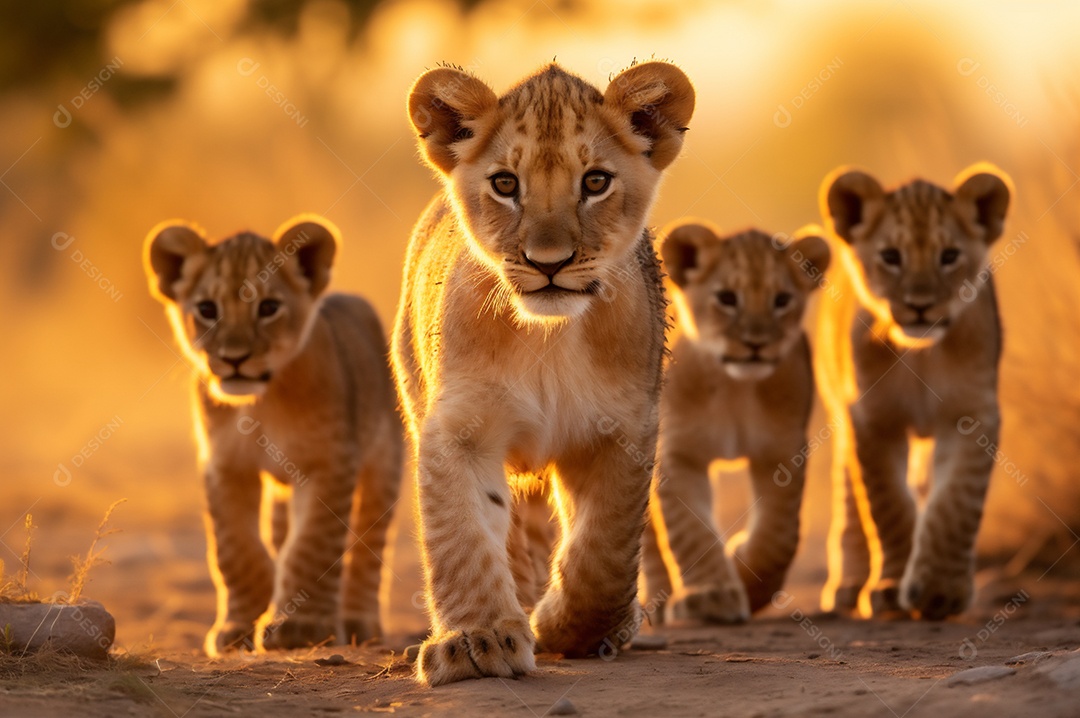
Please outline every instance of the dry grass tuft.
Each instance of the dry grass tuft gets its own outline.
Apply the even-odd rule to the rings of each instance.
[[[26,537],[18,571],[14,578],[9,580],[5,571],[5,563],[0,559],[0,602],[4,603],[27,602],[34,602],[39,600],[37,594],[29,590],[27,586],[30,572],[30,563],[32,539],[34,528],[32,515],[28,513],[25,518]]]
[[[111,516],[116,507],[127,500],[120,499],[110,505],[96,530],[95,535],[85,556],[72,556],[74,570],[73,574],[69,577],[70,589],[67,602],[72,603],[78,601],[86,584],[89,571],[95,566],[108,563],[102,556],[105,549],[96,549],[100,540],[121,530],[107,527]]]

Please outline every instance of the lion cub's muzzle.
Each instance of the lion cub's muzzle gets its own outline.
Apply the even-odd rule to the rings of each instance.
[[[240,396],[261,394],[272,377],[272,372],[268,370],[260,371],[250,365],[251,354],[247,354],[236,357],[217,357],[208,362],[210,370],[214,374],[221,389],[226,394]]]
[[[772,342],[737,341],[730,344],[720,358],[726,372],[732,377],[738,379],[762,379],[772,374],[779,362],[779,348]]]
[[[902,304],[893,303],[891,307],[893,318],[904,334],[911,338],[939,340],[947,331],[950,324],[950,318],[947,305],[937,304],[922,304],[906,302]]]

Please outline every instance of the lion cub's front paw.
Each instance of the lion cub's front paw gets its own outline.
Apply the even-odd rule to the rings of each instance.
[[[859,599],[862,589],[862,585],[845,584],[838,587],[835,591],[832,611],[839,615],[853,617],[857,617],[859,613]]]
[[[730,580],[720,584],[708,586],[689,586],[678,592],[670,600],[667,609],[667,621],[672,622],[699,622],[725,624],[745,623],[750,617],[749,600],[745,589],[739,580]]]
[[[972,574],[967,571],[959,573],[946,571],[938,567],[922,563],[916,563],[909,566],[900,585],[900,603],[907,610],[919,612],[921,619],[941,620],[951,615],[962,613],[969,605],[974,594],[974,583]]]
[[[333,622],[322,619],[304,618],[291,615],[279,623],[270,624],[265,628],[263,636],[263,647],[268,650],[301,648],[316,645],[324,642],[335,643],[337,639],[335,626]]]
[[[535,669],[535,660],[533,654],[534,638],[527,621],[523,618],[500,621],[493,627],[449,631],[429,638],[422,644],[419,655],[417,679],[433,686],[474,678],[487,677],[512,677],[524,674]]]
[[[878,619],[897,620],[910,619],[910,612],[901,605],[901,588],[895,580],[882,580],[870,591],[870,601],[873,616]]]
[[[218,654],[238,651],[255,651],[254,639],[255,633],[254,623],[230,622],[225,623],[221,628],[211,632],[207,641],[209,653],[209,646],[213,646]]]
[[[359,645],[370,639],[378,637],[382,635],[381,627],[378,615],[362,615],[344,617],[344,644],[354,644]]]

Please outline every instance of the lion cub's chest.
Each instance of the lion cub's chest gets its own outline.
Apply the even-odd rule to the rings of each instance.
[[[465,394],[454,403],[463,411],[495,425],[502,436],[508,463],[519,472],[538,472],[564,454],[592,443],[598,434],[609,433],[613,428],[639,420],[629,409],[640,402],[627,400],[633,396],[630,383],[616,372],[617,361],[598,350],[581,326],[572,323],[546,332],[542,326],[530,329],[502,325],[496,351],[470,349],[468,361],[460,363],[468,370],[443,376],[442,389],[456,394],[461,390]]]
[[[951,426],[963,414],[996,403],[997,368],[997,351],[1000,335],[994,325],[984,327],[965,314],[941,341],[925,348],[904,348],[876,338],[866,328],[855,333],[854,360],[859,397],[854,408],[856,412],[868,415],[880,415],[885,412],[906,423],[922,436],[931,435],[939,425]]]
[[[784,358],[773,375],[761,381],[736,379],[727,375],[717,357],[683,339],[673,348],[673,363],[669,371],[663,397],[665,432],[668,436],[683,435],[683,443],[694,446],[710,458],[735,459],[760,456],[778,448],[782,454],[803,441],[813,389],[812,374],[802,345]]]

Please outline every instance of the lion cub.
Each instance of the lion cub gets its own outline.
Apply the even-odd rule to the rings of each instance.
[[[820,204],[835,236],[850,300],[822,316],[822,386],[831,412],[847,429],[836,433],[834,480],[835,493],[829,581],[822,607],[855,610],[864,585],[871,589],[869,606],[875,613],[910,612],[932,620],[963,612],[973,597],[974,545],[995,456],[983,446],[997,444],[1000,421],[997,385],[1002,336],[992,274],[986,269],[991,245],[1002,233],[1010,198],[1009,179],[995,167],[980,163],[960,174],[950,191],[920,179],[887,191],[865,172],[841,168],[825,179]],[[909,445],[915,439],[933,440],[932,489],[920,516],[908,485]]]
[[[293,648],[332,639],[361,641],[380,634],[378,600],[381,563],[392,508],[398,497],[403,457],[403,437],[382,329],[373,308],[360,297],[337,294],[321,297],[328,284],[338,241],[336,228],[318,217],[302,216],[279,228],[273,241],[247,232],[210,244],[199,230],[183,222],[164,222],[148,233],[144,259],[152,293],[165,304],[177,340],[195,369],[196,428],[205,475],[211,568],[218,590],[218,617],[205,642],[208,654],[241,647]],[[275,560],[260,537],[260,505],[263,494],[260,472],[291,490],[291,502],[274,506]],[[256,621],[264,614],[265,628],[256,636]]]
[[[727,623],[743,621],[768,602],[781,587],[797,547],[807,448],[806,428],[815,392],[809,345],[800,323],[811,294],[820,284],[831,257],[827,242],[817,235],[782,241],[754,229],[723,237],[709,224],[683,220],[662,232],[660,252],[671,286],[678,321],[661,401],[661,431],[657,462],[653,519],[659,542],[672,566],[666,568],[648,537],[645,564],[646,592],[660,603],[670,591],[669,572],[676,587],[666,606],[667,619]],[[748,539],[734,550],[734,561],[726,554],[722,534],[715,521],[708,469],[713,460],[747,458],[755,497]]]
[[[534,668],[533,647],[569,655],[612,654],[635,633],[641,613],[635,599],[638,556],[650,484],[664,346],[664,301],[658,263],[645,224],[663,171],[678,155],[695,100],[688,77],[671,64],[647,61],[615,76],[605,92],[552,64],[499,97],[479,79],[447,66],[427,72],[412,87],[408,108],[423,155],[445,185],[417,223],[409,248],[393,342],[394,365],[417,456],[420,530],[432,631],[419,653],[418,677],[431,685],[483,676],[512,676]],[[508,555],[513,489],[525,476],[550,475],[560,528],[546,593],[528,616],[519,601]],[[642,448],[645,458],[623,450],[628,441]]]

